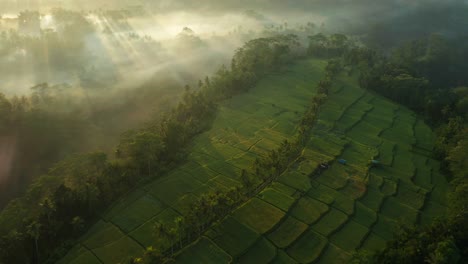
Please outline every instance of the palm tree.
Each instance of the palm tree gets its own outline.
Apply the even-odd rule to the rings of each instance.
[[[39,263],[39,254],[38,241],[40,236],[40,232],[41,226],[38,222],[34,221],[29,225],[27,227],[27,234],[33,238],[35,243],[35,248],[36,262]]]
[[[171,246],[171,256],[175,255],[174,254],[174,244],[177,242],[175,242],[178,231],[176,228],[168,228],[170,229],[166,230],[166,233],[169,239]]]
[[[182,244],[183,240],[184,229],[185,221],[183,217],[177,217],[175,220],[176,228],[178,232],[177,232],[180,248],[184,247],[183,246]]]

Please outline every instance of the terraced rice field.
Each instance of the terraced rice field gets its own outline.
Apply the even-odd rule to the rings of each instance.
[[[255,158],[279,146],[281,142],[294,134],[296,127],[316,90],[317,83],[321,79],[326,61],[300,61],[281,74],[269,76],[260,82],[255,89],[226,101],[221,106],[211,129],[195,139],[187,162],[167,175],[128,194],[102,215],[102,219],[89,231],[60,263],[113,263],[125,262],[129,256],[140,256],[145,248],[157,244],[169,249],[170,241],[163,237],[156,237],[154,227],[158,222],[170,226],[175,224],[173,219],[182,215],[194,200],[201,195],[210,191],[225,190],[240,184],[239,179],[242,169],[249,170]],[[231,260],[233,255],[246,254],[242,261],[265,261],[269,256],[248,256],[245,245],[261,251],[270,249],[275,258],[277,249],[268,239],[257,241],[261,233],[269,230],[282,218],[296,200],[287,193],[292,195],[296,189],[277,183],[235,213],[226,228],[236,230],[234,235],[227,232],[212,238],[206,237],[185,250],[185,254],[195,255],[187,258],[179,257],[180,262],[186,262],[195,258],[202,263],[221,263],[225,260]],[[244,242],[240,245],[233,244],[237,236]],[[255,214],[261,210],[261,215]],[[261,218],[266,215],[270,218]]]
[[[356,249],[375,250],[383,247],[386,241],[392,238],[395,229],[400,225],[425,224],[444,212],[446,204],[442,194],[446,192],[447,183],[437,170],[438,163],[430,157],[433,135],[430,129],[410,111],[383,98],[360,89],[352,77],[340,76],[328,100],[322,108],[311,138],[303,153],[302,161],[279,177],[272,187],[266,189],[255,198],[265,201],[263,209],[255,211],[257,219],[268,219],[268,223],[255,222],[263,228],[255,227],[245,221],[238,222],[251,233],[249,241],[238,235],[230,238],[230,245],[243,245],[243,250],[231,251],[216,240],[211,241],[230,255],[233,262],[244,263],[253,250],[265,257],[253,263],[345,263]],[[237,233],[224,224],[229,218],[212,228],[218,232]],[[330,162],[331,168],[320,173],[314,172],[320,162]],[[263,252],[255,245],[266,240],[270,243],[267,251]],[[241,214],[250,206],[248,202],[231,215]],[[374,167],[369,166],[371,158],[381,161],[381,165]],[[338,164],[337,159],[347,159],[347,165]],[[272,206],[283,213],[276,212],[271,218]],[[179,257],[186,257],[190,252],[182,251]],[[276,254],[272,254],[271,245],[276,248]],[[208,231],[208,237],[213,231]]]
[[[397,225],[425,224],[444,212],[446,203],[443,195],[448,187],[444,177],[438,173],[438,162],[430,158],[433,136],[431,130],[409,110],[359,88],[354,78],[342,74],[335,83],[327,101],[321,109],[311,137],[302,153],[302,158],[272,184],[204,233],[202,237],[182,250],[176,257],[176,263],[342,263],[349,259],[354,250],[362,249],[371,250],[381,248],[391,237]],[[250,92],[233,98],[223,103],[211,130],[199,136],[195,141],[188,162],[166,176],[131,193],[102,215],[102,220],[89,231],[61,263],[122,263],[127,255],[139,255],[144,248],[156,244],[170,248],[170,241],[154,235],[155,223],[174,224],[174,219],[182,214],[193,199],[208,191],[226,189],[238,185],[241,169],[249,170],[254,159],[279,146],[280,142],[294,134],[296,125],[314,93],[316,85],[323,73],[324,61],[299,61],[282,74],[269,76]],[[318,174],[316,169],[321,162],[330,162],[330,168]],[[380,159],[381,166],[370,167],[370,159]],[[338,164],[337,159],[347,159],[347,165]]]

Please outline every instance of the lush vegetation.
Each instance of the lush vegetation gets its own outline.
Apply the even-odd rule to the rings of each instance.
[[[85,228],[95,221],[98,212],[143,180],[159,176],[183,159],[186,147],[193,137],[208,127],[216,112],[216,102],[222,99],[247,90],[269,71],[274,70],[288,60],[288,51],[297,44],[293,36],[281,36],[272,38],[253,40],[235,53],[231,69],[221,68],[212,79],[206,79],[199,89],[192,91],[188,86],[183,101],[171,113],[164,117],[161,122],[151,122],[144,128],[126,133],[117,148],[115,160],[108,160],[104,153],[94,153],[76,156],[62,161],[50,169],[49,173],[34,183],[23,198],[14,201],[3,211],[0,219],[2,236],[0,244],[2,262],[9,263],[39,262],[54,261],[53,251],[60,246],[67,248],[67,241],[72,239]],[[5,103],[4,111],[10,111],[9,104]]]
[[[297,31],[285,23],[264,28],[265,37],[250,41],[236,51],[228,68],[223,66],[212,76],[199,81],[197,87],[187,85],[178,105],[169,111],[122,135],[113,156],[100,151],[63,158],[86,148],[86,138],[106,126],[106,118],[122,107],[101,106],[106,100],[96,100],[91,112],[69,98],[87,98],[89,93],[75,94],[67,84],[50,86],[46,83],[33,87],[31,96],[8,98],[0,93],[0,141],[7,158],[20,156],[15,162],[1,161],[0,174],[11,173],[24,176],[42,174],[29,188],[24,196],[11,202],[0,214],[0,263],[82,263],[148,263],[175,262],[325,263],[354,261],[358,263],[454,263],[467,261],[468,145],[467,37],[429,35],[383,52],[367,48],[382,40],[373,39],[372,33],[363,38],[365,44],[345,35],[320,33],[308,37],[309,47],[300,48],[301,37],[276,33]],[[129,32],[124,38],[152,54],[161,47],[150,38],[133,33],[127,20],[133,13],[129,11],[97,11],[88,15],[57,9],[50,14],[60,26],[56,29],[40,29],[38,12],[22,12],[19,17],[19,30],[0,34],[0,60],[0,68],[13,71],[21,66],[21,55],[33,59],[32,68],[70,71],[78,75],[83,88],[100,86],[92,76],[85,40],[98,29],[87,20],[94,16],[110,22],[99,30],[111,40],[116,27]],[[176,52],[208,45],[186,26],[177,37]],[[301,34],[317,33],[315,23],[298,29]],[[262,22],[268,18],[251,10],[245,15]],[[289,63],[307,54],[311,58]],[[149,91],[157,81],[144,85]],[[139,100],[150,102],[150,97]]]

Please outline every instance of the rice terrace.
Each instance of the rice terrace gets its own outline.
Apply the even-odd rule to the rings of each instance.
[[[416,224],[427,223],[445,211],[446,202],[443,195],[446,191],[447,181],[438,172],[439,163],[431,157],[433,131],[411,111],[377,95],[359,88],[354,78],[341,73],[333,85],[328,100],[321,108],[312,133],[300,156],[291,166],[269,185],[208,230],[197,240],[184,248],[176,258],[176,263],[312,263],[345,263],[355,249],[379,249],[390,239],[398,223]],[[266,154],[268,150],[277,148],[281,142],[294,134],[301,113],[305,110],[326,65],[322,60],[304,60],[289,66],[284,72],[266,77],[251,91],[223,102],[211,129],[197,137],[187,162],[161,179],[133,191],[113,206],[66,257],[62,263],[117,263],[125,259],[129,251],[137,255],[157,241],[170,248],[171,239],[163,235],[156,241],[152,230],[156,224],[176,225],[175,219],[182,216],[189,202],[210,191],[224,190],[240,185],[241,170],[249,171],[255,158]],[[328,169],[319,172],[319,166],[323,163],[331,164]],[[370,159],[380,160],[381,164],[371,168]],[[337,159],[346,159],[345,165],[339,163]]]
[[[214,0],[2,0],[0,4],[0,264],[294,264],[468,264],[468,1],[462,0],[377,1],[373,0],[220,1]]]

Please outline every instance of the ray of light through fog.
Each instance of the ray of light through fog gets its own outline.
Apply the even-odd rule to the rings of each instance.
[[[210,12],[199,14],[184,10],[176,10],[164,13],[150,10],[137,6],[121,5],[136,13],[123,18],[119,8],[106,11],[99,9],[83,9],[86,5],[73,2],[73,5],[58,1],[28,1],[30,9],[26,8],[18,3],[23,9],[16,8],[10,3],[11,10],[20,10],[16,12],[3,12],[0,27],[3,31],[18,29],[18,13],[26,10],[40,10],[40,32],[28,31],[19,29],[19,33],[34,38],[39,38],[49,32],[56,32],[59,38],[67,38],[68,34],[64,30],[63,21],[57,21],[52,11],[54,4],[77,11],[92,25],[93,30],[76,41],[82,41],[84,45],[83,50],[77,51],[80,62],[69,68],[54,67],[47,60],[51,53],[57,53],[57,48],[47,44],[47,39],[40,40],[37,44],[43,46],[41,56],[46,59],[38,65],[37,50],[30,50],[20,45],[0,55],[1,64],[0,81],[1,91],[9,95],[21,95],[28,94],[31,87],[39,83],[66,84],[78,88],[89,88],[91,82],[98,83],[99,88],[112,87],[112,88],[136,86],[161,71],[170,71],[181,85],[195,81],[178,76],[178,71],[191,72],[195,75],[203,76],[209,74],[223,63],[229,64],[229,59],[237,47],[247,40],[258,36],[267,27],[286,20],[278,17],[274,14],[253,16],[248,14],[243,10],[225,11],[217,13]],[[297,23],[308,21],[319,22],[324,19],[318,16],[295,19]],[[182,30],[187,27],[194,32],[189,36],[183,36]],[[104,4],[104,8],[112,8]],[[198,68],[197,64],[205,66]]]

